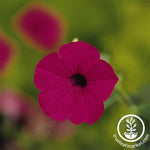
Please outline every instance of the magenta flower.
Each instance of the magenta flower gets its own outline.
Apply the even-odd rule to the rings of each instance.
[[[14,22],[15,27],[19,34],[27,41],[35,47],[44,51],[54,50],[64,39],[65,28],[65,24],[60,14],[59,14],[53,10],[48,8],[42,3],[33,3],[28,5],[16,15]]]
[[[4,71],[5,71],[7,67],[10,62],[10,61],[13,57],[14,53],[12,44],[8,38],[7,39],[5,35],[0,32],[0,77],[1,75]]]
[[[112,92],[116,83],[117,83],[118,79],[114,72],[112,68],[108,63],[101,59],[100,60],[100,55],[98,50],[93,46],[85,42],[80,41],[76,42],[72,42],[64,45],[59,49],[58,53],[53,53],[49,54],[42,59],[37,65],[35,70],[34,81],[36,88],[40,90],[39,97],[40,108],[41,107],[45,114],[56,120],[60,121],[68,119],[75,124],[79,124],[85,122],[89,124],[93,124],[95,122],[100,118],[103,113],[104,109],[104,101],[108,99]]]

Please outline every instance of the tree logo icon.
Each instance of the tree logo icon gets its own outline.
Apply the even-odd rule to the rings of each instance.
[[[127,129],[125,130],[128,132],[124,132],[125,137],[129,139],[135,139],[137,136],[138,132],[134,132],[136,131],[136,128],[134,128],[138,125],[135,123],[135,119],[132,118],[134,117],[130,117],[130,119],[126,119],[127,124],[126,125]]]
[[[139,140],[143,135],[145,131],[145,126],[143,120],[138,116],[133,114],[129,114],[124,116],[119,120],[117,127],[117,130],[120,137],[125,141],[130,142],[134,142]]]

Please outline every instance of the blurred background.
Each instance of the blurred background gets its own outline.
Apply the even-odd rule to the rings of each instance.
[[[127,0],[123,1],[113,0],[97,0],[93,1],[89,0],[43,0],[39,1],[21,0],[0,0],[0,150],[61,150],[105,150],[109,149],[114,150],[119,150],[124,148],[116,143],[112,136],[117,132],[116,128],[118,122],[121,117],[129,113],[133,113],[138,115],[143,119],[146,126],[146,132],[149,133],[150,127],[150,91],[150,18],[150,0]],[[105,110],[103,116],[95,123],[91,126],[84,123],[80,125],[74,125],[68,121],[58,122],[44,115],[38,104],[38,91],[35,87],[33,81],[33,77],[36,64],[47,54],[53,51],[57,51],[60,45],[72,41],[76,36],[80,41],[85,41],[98,48],[101,54],[102,58],[110,63],[119,77],[119,82],[110,98],[105,104]],[[150,140],[138,149],[143,150],[150,150]]]

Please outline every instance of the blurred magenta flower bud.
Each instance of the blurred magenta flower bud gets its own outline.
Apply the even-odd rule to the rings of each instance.
[[[43,51],[52,51],[57,49],[64,40],[65,35],[66,31],[66,24],[63,17],[57,12],[51,8],[47,7],[45,4],[41,3],[31,3],[26,6],[14,17],[13,24],[18,34],[25,40],[34,47]]]
[[[7,71],[9,65],[12,64],[13,61],[15,57],[13,56],[16,56],[16,52],[15,47],[16,49],[15,45],[11,39],[6,35],[0,31],[0,77],[5,73],[3,72]]]

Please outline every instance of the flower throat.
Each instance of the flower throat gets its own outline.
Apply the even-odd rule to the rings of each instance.
[[[87,82],[86,78],[81,74],[78,73],[70,77],[71,81],[72,84],[78,86],[85,87],[87,83]]]

